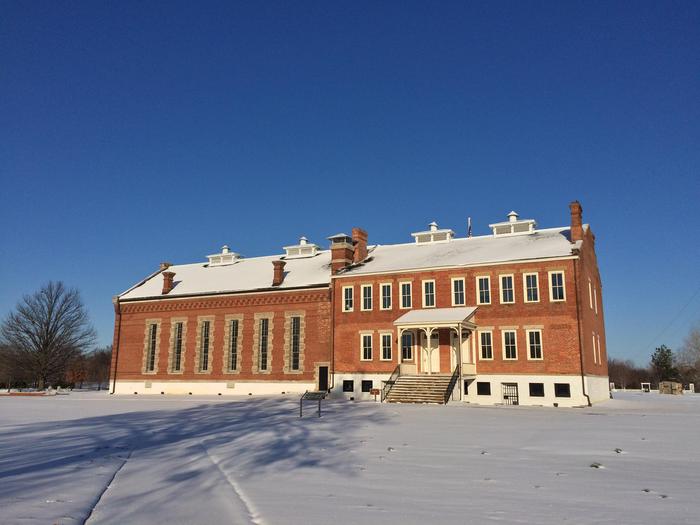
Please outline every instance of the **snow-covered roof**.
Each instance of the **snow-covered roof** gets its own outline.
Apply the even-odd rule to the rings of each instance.
[[[431,308],[412,310],[404,314],[395,321],[393,325],[436,324],[458,324],[467,321],[473,316],[478,307],[453,307],[451,308]]]
[[[164,277],[158,273],[120,295],[120,300],[142,299],[151,297],[166,297],[234,292],[252,291],[272,288],[273,268],[272,261],[281,259],[281,255],[238,259],[234,264],[211,267],[204,263],[173,265],[166,269],[174,274],[174,288],[165,296],[161,294]],[[300,287],[322,286],[330,284],[330,250],[319,251],[315,257],[285,259],[284,281],[274,289],[284,289]]]
[[[569,227],[537,230],[529,235],[495,236],[484,236],[454,239],[448,243],[431,243],[421,244],[411,243],[392,245],[376,245],[370,249],[369,258],[364,264],[354,266],[344,271],[341,275],[348,276],[428,268],[469,266],[482,264],[568,256],[572,254],[572,248],[580,246],[581,240],[573,244],[569,241],[570,233]]]
[[[485,236],[454,239],[446,243],[411,243],[391,245],[376,245],[371,247],[366,261],[343,270],[337,277],[396,272],[400,271],[447,267],[473,266],[512,261],[523,261],[545,258],[570,256],[574,247],[580,247],[581,241],[572,244],[569,240],[570,231],[568,227],[538,230],[526,235]],[[200,263],[168,266],[167,270],[175,273],[173,289],[166,295],[162,295],[163,278],[160,271],[155,273],[118,296],[124,301],[140,299],[224,293],[249,292],[259,290],[280,289],[321,286],[328,286],[331,279],[331,250],[319,250],[315,256],[285,259],[284,279],[280,286],[272,287],[273,270],[272,261],[282,259],[283,255],[278,255],[238,259],[231,264],[211,265]]]

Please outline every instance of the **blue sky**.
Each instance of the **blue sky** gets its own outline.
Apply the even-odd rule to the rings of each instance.
[[[512,209],[546,227],[568,224],[568,202],[578,198],[595,233],[602,275],[609,355],[646,363],[654,345],[677,347],[700,314],[699,234],[700,156],[700,5],[696,2],[299,2],[121,2],[5,2],[0,20],[0,222],[0,315],[5,316],[21,296],[53,278],[80,288],[103,345],[112,341],[112,297],[155,269],[162,259],[178,263],[199,261],[225,243],[247,256],[276,253],[302,235],[323,244],[327,235],[362,225],[373,243],[403,242],[433,219],[463,235],[471,215],[475,234],[487,234],[487,224],[501,219]]]

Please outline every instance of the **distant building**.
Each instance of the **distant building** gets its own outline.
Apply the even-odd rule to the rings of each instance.
[[[328,389],[332,395],[370,399],[373,389],[382,389],[388,401],[444,401],[461,399],[469,403],[579,406],[609,398],[601,285],[591,228],[582,223],[582,206],[574,201],[570,206],[571,226],[539,229],[534,220],[522,220],[512,211],[506,221],[490,225],[492,235],[461,238],[432,222],[427,230],[412,233],[413,243],[369,246],[367,233],[359,228],[329,237],[331,248],[325,250],[302,237],[297,245],[286,246],[282,255],[244,258],[225,247],[219,253],[208,256],[208,262],[183,265],[162,264],[160,269],[116,298],[112,388],[115,393],[270,394]]]

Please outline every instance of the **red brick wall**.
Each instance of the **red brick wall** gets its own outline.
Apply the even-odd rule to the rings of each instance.
[[[120,304],[121,324],[119,328],[119,313],[115,320],[115,336],[114,349],[119,345],[118,355],[114,353],[112,370],[116,368],[117,380],[261,380],[304,381],[315,380],[315,362],[330,363],[330,302],[328,289],[306,289],[297,291],[203,297],[190,299],[172,299],[126,302]],[[283,373],[284,364],[285,316],[286,311],[303,311],[305,315],[305,344],[303,373]],[[271,357],[270,373],[252,373],[255,314],[261,312],[274,312],[272,328],[272,347],[268,350]],[[244,315],[241,334],[243,338],[239,359],[239,374],[226,373],[223,369],[224,337],[224,318],[230,314],[240,314]],[[213,345],[210,349],[210,374],[195,373],[195,348],[199,316],[214,316],[213,329]],[[178,374],[168,373],[168,355],[171,344],[170,337],[171,318],[187,318],[186,345],[183,359],[184,373]],[[158,369],[155,374],[142,372],[144,352],[144,336],[147,319],[159,319],[161,323],[160,340],[158,351]]]
[[[581,370],[579,349],[573,260],[559,260],[489,266],[477,268],[429,271],[376,276],[348,276],[334,279],[335,298],[335,372],[390,372],[399,361],[400,347],[396,338],[393,322],[407,311],[399,308],[400,281],[413,282],[413,309],[422,308],[422,280],[434,279],[436,284],[436,308],[452,307],[451,277],[464,277],[466,306],[476,305],[476,276],[490,275],[491,279],[491,305],[480,305],[474,320],[478,326],[493,326],[493,361],[480,361],[477,356],[477,373],[579,374]],[[518,326],[517,333],[518,359],[513,362],[502,359],[501,333],[498,326]],[[528,361],[525,326],[542,326],[543,361]],[[561,270],[565,271],[566,302],[550,302],[548,271]],[[525,303],[523,296],[523,273],[538,272],[540,301],[536,303]],[[392,362],[379,361],[379,330],[394,330],[394,349]],[[360,331],[375,331],[374,358],[371,362],[360,361],[360,342],[359,335]],[[500,304],[500,285],[499,278],[500,274],[513,274],[515,304]],[[392,310],[380,311],[380,283],[392,282]],[[362,284],[373,284],[373,311],[360,311]],[[445,331],[440,333],[441,369],[449,369],[449,345],[449,334]],[[342,312],[342,287],[354,285],[354,312]]]

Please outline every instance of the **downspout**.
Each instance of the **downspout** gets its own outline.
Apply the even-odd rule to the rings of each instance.
[[[584,350],[580,311],[580,286],[577,269],[580,261],[580,252],[578,252],[579,257],[573,261],[574,263],[574,277],[576,285],[576,303],[577,319],[579,342],[579,353],[581,370],[582,390],[584,396],[586,397],[588,406],[592,406],[592,404],[589,396],[586,392],[586,388],[584,367],[583,354]]]
[[[331,363],[330,372],[331,378],[330,385],[330,389],[333,390],[335,386],[335,381],[334,358],[335,352],[334,337],[335,315],[334,316],[335,306],[334,292],[335,284],[333,278],[331,278],[331,284],[329,292],[330,293],[331,309],[330,313],[331,317],[330,322],[330,328],[331,332],[330,337],[330,347]]]
[[[115,353],[114,359],[113,382],[111,394],[114,394],[116,389],[116,383],[118,362],[120,343],[121,316],[121,312],[119,300],[119,296],[116,296],[114,302],[115,315],[117,316],[116,348],[113,348],[113,352]]]

